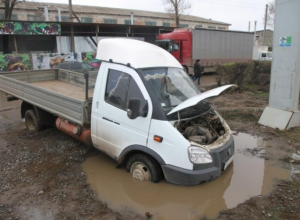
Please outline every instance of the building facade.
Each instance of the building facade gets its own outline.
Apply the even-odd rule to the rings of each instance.
[[[263,45],[268,46],[270,52],[271,50],[272,52],[273,42],[273,31],[268,29],[265,32],[265,37],[264,34],[264,30],[260,30],[255,32],[256,38],[257,41],[258,39],[258,45]]]
[[[111,8],[91,6],[73,5],[73,10],[80,22],[87,23],[123,24],[130,25],[133,19],[133,25],[159,26],[166,27],[176,27],[175,19],[172,19],[168,13],[154,12],[146,11]],[[11,20],[20,21],[44,21],[79,22],[74,17],[70,18],[69,11],[69,4],[64,4],[44,3],[38,2],[20,2],[14,8]],[[182,15],[180,18],[180,27],[184,27],[195,28],[193,27],[225,30],[229,29],[230,24],[226,23],[189,15]],[[0,20],[4,20],[4,4],[0,3]]]

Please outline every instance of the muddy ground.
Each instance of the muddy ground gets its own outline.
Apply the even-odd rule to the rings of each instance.
[[[54,128],[50,128],[39,132],[28,132],[19,116],[20,107],[18,101],[8,105],[2,101],[0,105],[0,219],[103,219],[151,219],[141,214],[137,214],[130,211],[117,212],[108,208],[105,202],[100,201],[87,182],[87,177],[82,167],[83,161],[100,153],[92,148],[87,148],[82,144],[63,134]],[[258,124],[257,122],[267,102],[268,93],[259,91],[257,87],[247,91],[230,93],[216,99],[212,102],[229,124],[232,130],[260,136],[270,141],[268,147],[286,151],[287,155],[262,155],[268,160],[273,160],[284,166],[300,162],[289,157],[291,153],[300,153],[300,127],[284,131],[274,130]],[[222,211],[216,219],[300,219],[300,174],[294,174],[290,180],[277,180],[271,195],[254,197],[232,209]]]

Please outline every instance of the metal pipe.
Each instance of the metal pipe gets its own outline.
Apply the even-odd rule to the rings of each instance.
[[[85,99],[87,102],[88,98],[88,94],[89,80],[89,75],[90,74],[86,73],[84,75],[86,81],[85,88]]]
[[[46,6],[44,6],[44,11],[45,21],[49,21],[48,7]]]
[[[96,28],[96,39],[97,45],[99,42],[98,35],[99,29],[99,25],[97,25]]]
[[[58,21],[61,22],[61,10],[62,9],[58,8]]]

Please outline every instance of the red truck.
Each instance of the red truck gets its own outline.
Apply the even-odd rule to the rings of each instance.
[[[170,33],[161,34],[157,38],[155,44],[169,51],[182,65],[187,73],[191,75],[193,73],[192,69],[196,59],[200,59],[201,66],[204,67],[204,72],[215,72],[217,64],[220,64],[230,62],[239,62],[251,60],[253,48],[254,33],[252,32],[233,31],[225,30],[199,29],[179,28]]]

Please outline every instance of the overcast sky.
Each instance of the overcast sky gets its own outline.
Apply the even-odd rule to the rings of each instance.
[[[254,21],[257,20],[257,30],[263,30],[263,19],[264,17],[266,4],[274,0],[188,0],[192,5],[192,10],[187,14],[223,22],[231,24],[230,30],[237,30],[248,31],[248,26],[250,20],[251,23],[251,31],[255,30],[254,29]],[[117,8],[132,9],[152,11],[161,12],[165,12],[165,6],[162,0],[72,0],[72,3],[78,5],[92,5],[96,6]],[[30,1],[40,2],[63,3],[68,4],[70,0],[27,0]]]

